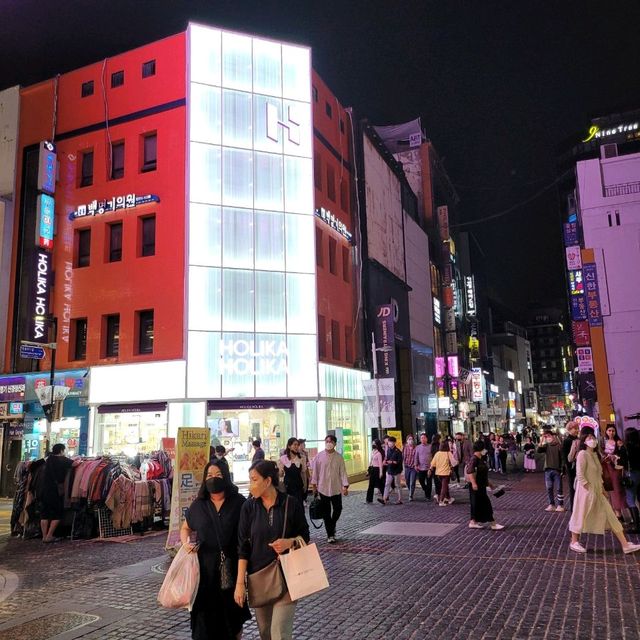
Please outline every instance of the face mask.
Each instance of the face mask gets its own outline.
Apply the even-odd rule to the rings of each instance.
[[[335,447],[335,444],[332,442],[329,442],[325,443],[325,449],[328,451],[333,451]]]
[[[594,449],[597,445],[597,444],[596,440],[592,439],[590,439],[585,441],[585,444],[592,449]]]
[[[206,488],[209,493],[222,493],[226,489],[227,485],[226,480],[222,477],[215,477],[211,478],[207,478],[205,484]]]

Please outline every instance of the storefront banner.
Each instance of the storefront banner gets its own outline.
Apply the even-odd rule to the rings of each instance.
[[[22,401],[25,399],[26,381],[25,377],[13,376],[15,377],[10,377],[0,378],[0,402]]]
[[[603,322],[598,283],[596,263],[584,263],[583,273],[589,325],[592,327],[603,327]]]
[[[377,380],[362,380],[363,390],[364,412],[366,430],[375,433],[378,428],[378,414],[376,404],[376,392]]]
[[[162,437],[161,440],[161,445],[162,449],[168,456],[173,464],[175,465],[176,453],[176,439],[172,437]]]
[[[179,428],[177,436],[176,459],[176,466],[174,472],[169,531],[166,545],[167,549],[177,547],[180,541],[180,529],[184,520],[187,510],[197,495],[202,479],[205,466],[209,460],[210,432],[209,428]]]
[[[588,373],[594,371],[593,364],[593,358],[592,351],[591,347],[577,347],[576,350],[576,356],[578,363],[578,371],[581,373]]]
[[[566,261],[568,270],[577,270],[582,268],[581,250],[579,246],[571,246],[566,248]]]
[[[473,368],[471,375],[471,398],[473,402],[481,402],[483,399],[482,370],[479,368]]]
[[[153,412],[164,412],[167,408],[167,402],[162,402],[160,403],[148,403],[132,404],[110,405],[100,405],[98,408],[98,414],[115,414],[130,413]]]
[[[576,346],[590,346],[590,334],[589,323],[586,321],[572,321],[572,329],[573,341]]]
[[[380,405],[380,414],[382,427],[385,429],[394,428],[396,425],[395,398],[395,380],[392,378],[380,378],[378,381],[378,390]]]
[[[572,320],[577,321],[582,321],[587,320],[587,309],[586,300],[583,294],[570,297],[571,312]]]
[[[395,378],[396,374],[395,339],[394,314],[394,307],[390,304],[378,306],[376,315],[375,330],[374,334],[375,338],[375,342],[377,366],[377,372],[376,376],[379,378]]]
[[[563,225],[564,237],[564,242],[566,247],[573,246],[579,244],[578,235],[578,226],[577,222],[572,222],[570,223],[566,223]]]

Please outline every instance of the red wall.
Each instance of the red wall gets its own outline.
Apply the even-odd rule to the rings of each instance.
[[[316,216],[317,264],[317,278],[320,356],[320,361],[345,366],[352,366],[358,355],[355,325],[355,284],[359,275],[353,272],[352,248],[348,240]],[[343,222],[351,233],[355,233],[355,217],[353,213],[353,155],[351,145],[350,117],[315,70],[312,77],[313,93],[314,159],[315,201],[316,210],[322,206]],[[339,357],[334,359],[332,351],[332,321],[337,323],[339,339]],[[336,273],[331,273],[329,263],[330,240],[336,240]],[[328,185],[332,168],[335,188],[335,200],[331,198]],[[348,251],[347,270],[343,264],[343,248]],[[327,103],[331,108],[331,117],[327,112]],[[325,326],[324,336],[322,330],[322,318]],[[346,198],[340,195],[344,187]],[[339,127],[342,120],[344,132]],[[322,348],[324,341],[324,355]]]
[[[58,340],[57,367],[184,358],[185,203],[186,109],[184,105],[159,113],[148,114],[108,127],[111,143],[125,141],[125,167],[123,179],[108,180],[108,135],[105,127],[64,139],[67,133],[105,123],[105,98],[110,120],[186,98],[186,45],[183,33],[109,59],[61,76],[58,91],[57,135],[64,138],[56,142],[59,165],[59,178],[55,193],[56,233],[54,241],[55,286],[52,291],[53,313],[58,319]],[[20,123],[20,166],[24,147],[51,137],[52,81],[22,90]],[[139,195],[156,194],[161,202],[71,221],[67,215],[81,205],[131,193]],[[136,355],[136,310],[154,309],[154,348],[152,354]],[[138,218],[152,214],[156,215],[156,247],[154,256],[138,257]],[[103,315],[120,313],[120,343],[118,358],[104,359]],[[87,360],[71,361],[71,319],[88,318]],[[91,248],[90,267],[72,268],[74,256],[74,232],[82,228],[91,228]],[[157,167],[155,171],[141,173],[141,135],[157,131]],[[123,222],[122,261],[108,263],[108,223]],[[92,148],[94,153],[93,185],[80,188],[81,151]],[[141,73],[142,62],[156,59],[156,75],[143,79]],[[111,73],[124,69],[124,86],[111,89]],[[81,85],[90,80],[94,80],[94,95],[81,98]],[[105,84],[104,97],[101,80],[103,75]]]

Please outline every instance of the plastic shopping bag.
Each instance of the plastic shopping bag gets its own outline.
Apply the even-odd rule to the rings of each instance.
[[[302,538],[296,538],[299,548],[279,556],[280,561],[291,600],[294,601],[320,591],[329,587],[328,578],[317,548],[315,544],[306,545]]]
[[[158,594],[158,601],[163,607],[175,609],[186,608],[191,611],[198,591],[200,576],[200,568],[196,548],[189,552],[182,545],[171,564]]]

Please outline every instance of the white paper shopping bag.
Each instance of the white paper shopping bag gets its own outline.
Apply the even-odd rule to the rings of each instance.
[[[293,601],[320,591],[329,587],[329,581],[316,545],[312,544],[307,545],[302,541],[302,547],[280,556],[281,565],[287,585],[291,600]]]

